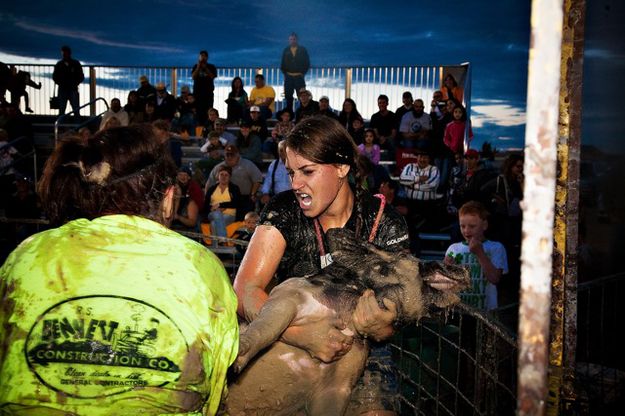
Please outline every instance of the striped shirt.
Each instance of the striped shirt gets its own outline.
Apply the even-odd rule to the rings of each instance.
[[[436,166],[429,165],[425,168],[421,168],[415,163],[411,163],[405,166],[400,176],[400,183],[404,188],[406,192],[406,197],[411,200],[433,200],[437,199],[436,192],[440,179],[439,171]],[[426,176],[427,180],[421,184],[419,181],[420,176]]]

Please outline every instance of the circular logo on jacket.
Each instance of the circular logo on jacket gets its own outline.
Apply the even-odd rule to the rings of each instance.
[[[167,315],[157,308],[137,299],[113,296],[88,296],[69,299],[53,306],[43,313],[31,329],[25,342],[25,353],[28,364],[40,380],[49,387],[73,397],[94,398],[115,394],[138,387],[153,387],[162,386],[180,378],[180,362],[186,355],[189,349],[183,334],[177,326]]]
[[[412,133],[416,133],[422,130],[423,127],[421,122],[420,120],[416,120],[411,123],[411,128],[410,128]]]

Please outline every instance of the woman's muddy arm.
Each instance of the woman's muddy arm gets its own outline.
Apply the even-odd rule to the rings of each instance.
[[[274,226],[260,225],[254,232],[233,284],[238,300],[238,314],[250,322],[255,318],[268,297],[266,288],[272,279],[277,269],[286,247],[286,243],[280,232]]]
[[[286,243],[280,232],[275,227],[260,225],[255,231],[236,276],[234,283],[234,287],[239,303],[237,312],[249,322],[256,318],[260,310],[267,300],[268,296],[266,289],[277,269],[286,247]],[[353,341],[352,335],[341,332],[344,327],[344,323],[326,319],[317,321],[306,321],[297,326],[290,326],[282,335],[282,341],[306,350],[313,356],[325,362],[329,362],[339,358],[349,350]]]

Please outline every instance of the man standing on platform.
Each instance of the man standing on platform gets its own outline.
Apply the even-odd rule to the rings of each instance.
[[[78,85],[84,81],[84,75],[82,67],[79,61],[71,57],[72,52],[70,46],[62,46],[62,59],[56,63],[53,74],[53,80],[58,86],[58,95],[60,102],[59,115],[64,115],[68,100],[76,117],[79,116],[79,98]]]
[[[309,56],[307,50],[302,46],[298,45],[298,39],[297,34],[293,32],[289,37],[289,45],[283,50],[281,62],[281,70],[284,75],[284,91],[287,103],[286,108],[293,113],[293,95],[294,91],[299,91],[306,88],[305,75],[310,66]]]
[[[197,113],[197,120],[199,125],[202,125],[206,122],[208,109],[213,107],[214,99],[214,80],[217,76],[217,68],[212,64],[208,63],[208,51],[202,50],[199,54],[199,59],[192,69],[192,79],[194,80],[193,91],[193,95],[195,100]]]

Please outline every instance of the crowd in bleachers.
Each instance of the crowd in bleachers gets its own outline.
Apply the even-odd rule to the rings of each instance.
[[[150,121],[163,142],[168,142],[171,153],[180,170],[178,183],[181,191],[176,229],[208,232],[221,237],[233,236],[226,228],[233,223],[241,224],[245,215],[259,212],[272,196],[290,187],[288,175],[279,151],[279,145],[295,125],[310,116],[323,115],[337,120],[349,133],[365,158],[367,177],[364,186],[374,193],[381,192],[405,217],[409,225],[412,251],[419,256],[423,246],[420,235],[427,233],[450,234],[452,243],[463,240],[457,212],[469,201],[481,202],[489,219],[485,235],[504,244],[511,265],[506,284],[512,280],[511,290],[503,290],[506,299],[513,300],[518,278],[518,260],[520,241],[520,215],[519,202],[522,198],[522,158],[513,154],[506,160],[501,175],[493,166],[493,154],[486,149],[482,153],[471,147],[472,131],[467,126],[467,114],[462,104],[463,92],[451,75],[446,76],[443,87],[435,92],[427,112],[423,100],[406,91],[396,112],[389,110],[389,98],[381,93],[377,100],[379,110],[368,121],[361,116],[353,99],[345,98],[340,111],[333,110],[326,95],[316,100],[306,87],[298,91],[293,107],[275,111],[275,91],[260,74],[255,79],[255,86],[248,92],[240,77],[233,79],[226,118],[221,118],[218,109],[208,108],[202,122],[190,87],[183,86],[179,97],[172,97],[161,82],[152,88],[147,77],[141,76],[138,90],[129,92],[127,104],[123,107],[115,100],[108,112],[103,115],[99,128],[107,128],[111,119],[117,118],[121,124]],[[183,148],[199,148],[201,157],[183,159]]]
[[[167,145],[180,171],[178,181],[180,192],[176,229],[200,232],[202,222],[210,223],[210,232],[227,238],[226,226],[242,220],[250,212],[258,213],[274,194],[289,188],[289,179],[278,149],[280,144],[295,125],[310,116],[321,115],[335,119],[347,130],[365,158],[366,169],[369,173],[364,186],[373,193],[382,192],[404,215],[410,228],[411,250],[418,255],[423,247],[419,235],[425,232],[450,234],[452,242],[463,239],[458,223],[458,210],[468,201],[479,201],[485,206],[490,217],[487,235],[503,243],[515,268],[510,279],[518,280],[518,248],[520,244],[520,211],[518,203],[522,196],[522,159],[512,155],[505,163],[503,173],[498,174],[491,165],[492,154],[481,154],[471,146],[472,134],[463,105],[464,91],[451,74],[446,74],[441,89],[434,92],[427,112],[425,102],[408,91],[404,92],[401,103],[394,112],[389,109],[389,97],[383,93],[377,98],[378,110],[368,121],[361,116],[353,99],[346,97],[339,110],[334,110],[327,95],[316,99],[305,86],[297,91],[297,99],[291,106],[275,112],[276,92],[260,73],[255,76],[255,84],[250,90],[239,76],[233,79],[227,101],[227,114],[223,118],[212,105],[212,92],[216,70],[203,51],[193,71],[194,86],[181,86],[179,97],[173,96],[162,81],[152,85],[146,75],[141,76],[136,90],[129,91],[125,105],[115,97],[97,125],[92,124],[79,130],[84,141],[98,130],[138,123],[152,123],[157,138]],[[5,102],[0,113],[0,128],[11,127],[11,115],[16,106]],[[197,148],[202,156],[183,164],[184,149]],[[9,160],[11,148],[3,148],[3,160]]]

